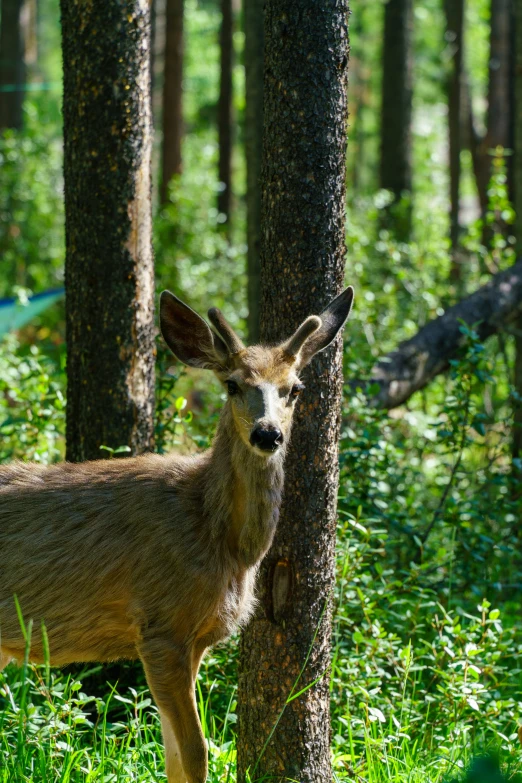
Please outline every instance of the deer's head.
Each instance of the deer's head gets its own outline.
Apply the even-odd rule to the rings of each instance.
[[[237,432],[245,444],[260,456],[269,456],[277,451],[289,437],[295,403],[304,386],[299,377],[302,370],[316,354],[329,346],[348,318],[353,300],[353,287],[348,287],[319,315],[309,315],[289,339],[275,346],[245,346],[217,308],[209,309],[208,316],[214,330],[195,312],[170,292],[164,291],[161,296],[160,311],[161,332],[169,348],[180,361],[192,367],[212,369],[226,388]]]

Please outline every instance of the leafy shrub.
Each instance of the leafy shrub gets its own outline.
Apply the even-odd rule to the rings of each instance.
[[[44,353],[35,345],[21,347],[13,336],[9,336],[0,343],[0,462],[17,458],[47,463],[57,461],[64,453],[65,409],[65,380],[64,369],[59,357],[54,358]]]

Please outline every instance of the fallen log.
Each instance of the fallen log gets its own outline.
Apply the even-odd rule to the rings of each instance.
[[[370,404],[375,407],[389,409],[399,406],[408,400],[413,393],[423,388],[439,374],[448,369],[450,359],[454,358],[465,339],[460,330],[461,322],[475,327],[481,341],[504,329],[517,320],[522,312],[522,258],[511,267],[493,276],[490,281],[475,292],[447,310],[444,314],[431,321],[421,328],[414,337],[401,343],[396,349],[379,359],[372,371],[370,380],[352,382],[352,386],[365,389],[370,384],[378,384],[379,390],[371,397]]]

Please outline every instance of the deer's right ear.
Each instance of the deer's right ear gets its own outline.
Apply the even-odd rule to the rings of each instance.
[[[193,367],[209,369],[217,371],[222,370],[226,364],[228,356],[228,350],[221,338],[212,331],[206,322],[194,311],[169,291],[163,291],[160,298],[160,324],[162,335],[169,348],[176,357],[185,364]]]

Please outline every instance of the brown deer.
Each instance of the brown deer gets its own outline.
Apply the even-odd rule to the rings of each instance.
[[[317,352],[326,349],[343,326],[351,309],[353,290],[350,286],[318,316],[309,316],[288,340],[274,347],[258,346],[246,348],[217,308],[207,313],[215,331],[190,308],[166,290],[161,297],[161,331],[174,356],[189,366],[213,370],[229,391],[212,448],[194,456],[161,456],[152,454],[121,460],[47,466],[17,462],[0,468],[0,669],[11,660],[24,658],[24,640],[17,616],[15,594],[25,619],[34,621],[31,658],[38,663],[45,656],[40,623],[46,623],[52,665],[140,658],[161,716],[169,783],[204,783],[207,775],[207,752],[196,708],[194,683],[204,651],[246,622],[253,608],[255,573],[273,538],[283,489],[284,461],[296,401],[303,387],[298,375]]]

